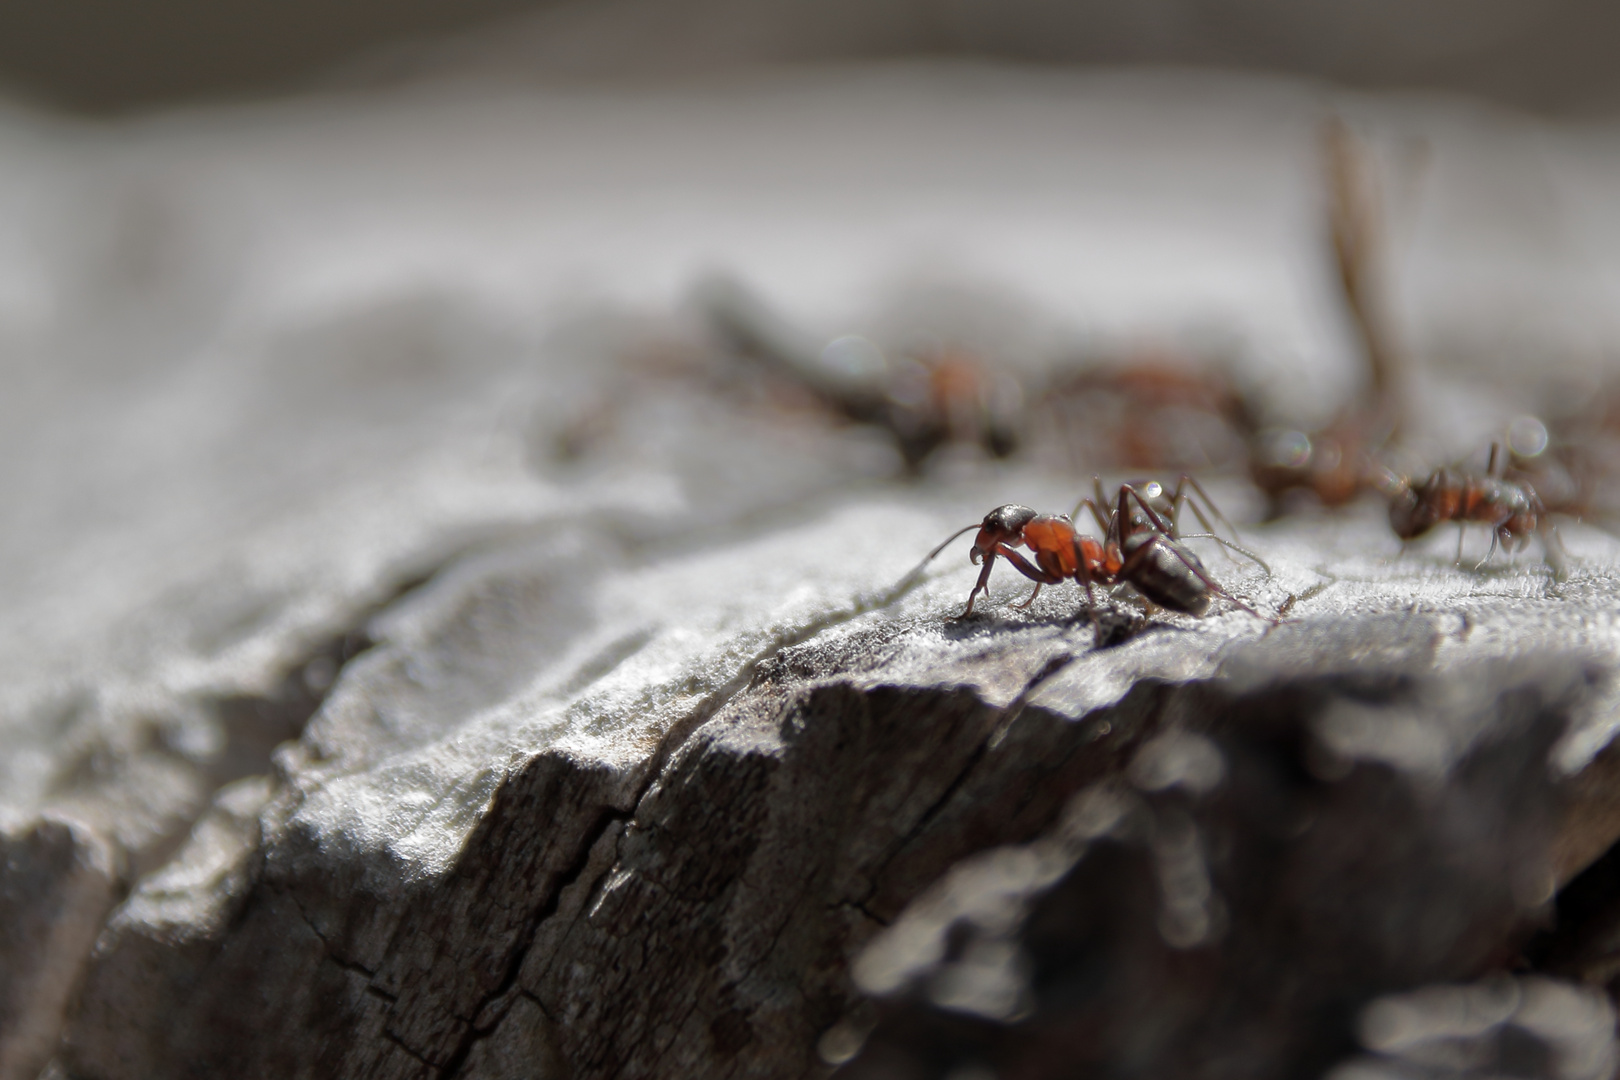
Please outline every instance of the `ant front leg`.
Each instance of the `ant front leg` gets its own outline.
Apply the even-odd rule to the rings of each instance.
[[[964,611],[954,618],[958,620],[965,619],[971,615],[976,597],[982,592],[987,592],[988,581],[996,558],[997,551],[993,550],[984,557],[983,566],[975,585],[971,591]]]
[[[1049,574],[1032,564],[1015,550],[1003,544],[999,544],[985,556],[983,568],[969,598],[966,608],[956,619],[965,619],[971,614],[976,597],[981,591],[986,593],[992,565],[998,555],[1006,558],[1012,566],[1025,576],[1037,583],[1037,589],[1024,606],[1032,603],[1041,585],[1058,583],[1062,581],[1061,577]]]
[[[1027,609],[1034,601],[1045,584],[1058,584],[1064,579],[1060,576],[1050,573],[1032,564],[1016,551],[1001,544],[996,552],[1007,558],[1010,563],[1025,576],[1036,583],[1035,589],[1025,602],[1014,606],[1019,609]]]

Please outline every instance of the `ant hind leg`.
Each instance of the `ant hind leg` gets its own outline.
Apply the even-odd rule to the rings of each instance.
[[[1178,560],[1208,588],[1212,594],[1228,601],[1245,611],[1273,626],[1280,624],[1277,618],[1265,615],[1232,594],[1217,583],[1199,566],[1185,554],[1172,542],[1169,548]]]
[[[1236,528],[1220,509],[1217,504],[1197,480],[1189,474],[1183,474],[1178,481],[1172,502],[1173,508],[1177,501],[1184,501],[1193,509],[1196,516],[1207,532],[1216,532],[1192,498],[1183,491],[1184,486],[1190,487],[1194,493],[1202,499],[1204,505],[1215,519],[1223,525],[1234,541],[1241,542],[1241,536]]]
[[[1547,521],[1540,530],[1545,560],[1553,571],[1555,579],[1562,581],[1568,574],[1570,557],[1555,524]]]
[[[1225,548],[1236,552],[1244,556],[1260,566],[1267,575],[1271,576],[1272,572],[1268,564],[1257,555],[1248,549],[1227,540],[1212,532],[1189,534],[1176,538],[1180,540],[1201,539],[1210,539],[1220,544]]]

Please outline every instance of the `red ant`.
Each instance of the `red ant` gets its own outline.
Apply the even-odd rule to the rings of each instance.
[[[1145,353],[1116,368],[1094,368],[1055,378],[1036,398],[1030,418],[1051,431],[1067,446],[1070,462],[1096,468],[1143,469],[1153,471],[1190,468],[1227,468],[1243,460],[1248,434],[1256,424],[1248,402],[1219,371],[1199,371],[1167,355]]]
[[[1541,535],[1548,562],[1557,570],[1562,570],[1562,546],[1543,502],[1531,484],[1504,478],[1499,444],[1493,442],[1485,474],[1459,467],[1439,467],[1419,484],[1387,474],[1384,487],[1390,498],[1389,518],[1392,529],[1403,542],[1414,540],[1444,521],[1455,521],[1459,524],[1458,562],[1461,558],[1464,531],[1469,523],[1488,525],[1492,529],[1490,549],[1476,568],[1490,559],[1499,544],[1511,554],[1526,547],[1533,532]]]
[[[854,350],[860,359],[832,362],[818,345],[774,314],[738,282],[713,278],[701,292],[710,326],[726,347],[738,356],[753,361],[819,403],[825,410],[850,422],[876,426],[890,435],[909,475],[919,476],[928,457],[948,444],[975,444],[992,457],[1005,459],[1017,450],[1021,434],[1023,390],[1010,375],[995,373],[968,349],[956,348],[917,351],[891,362],[874,345],[854,337],[837,341],[865,346]]]
[[[1190,504],[1207,528],[1208,522],[1183,490],[1188,482],[1215,509],[1196,482],[1184,476],[1169,501],[1171,511],[1167,520],[1150,502],[1162,493],[1146,496],[1130,483],[1120,485],[1115,512],[1106,516],[1091,498],[1082,500],[1105,531],[1103,540],[1077,533],[1069,516],[1040,514],[1028,507],[1012,503],[998,507],[984,517],[970,552],[970,561],[984,566],[959,618],[969,617],[978,594],[986,590],[997,555],[1006,558],[1018,571],[1037,584],[1030,597],[1016,607],[1028,609],[1044,586],[1074,579],[1086,589],[1088,614],[1096,621],[1094,585],[1129,584],[1149,602],[1172,611],[1201,617],[1217,595],[1267,622],[1276,623],[1230,594],[1211,578],[1199,559],[1181,541],[1209,537],[1265,566],[1257,556],[1211,532],[1182,537],[1175,527],[1175,509],[1183,502]],[[976,526],[967,526],[947,539],[923,561],[931,560],[953,541]],[[1024,546],[1034,553],[1034,565],[1013,548]],[[1095,484],[1101,498],[1100,480]]]

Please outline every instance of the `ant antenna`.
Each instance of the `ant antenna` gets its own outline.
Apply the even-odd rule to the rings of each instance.
[[[1269,577],[1273,574],[1267,563],[1251,551],[1237,544],[1227,540],[1212,532],[1180,535],[1174,539],[1180,540],[1201,539],[1210,539],[1246,557],[1262,568]]]
[[[921,562],[913,573],[920,570],[940,554],[944,549],[961,536],[974,529],[980,527],[978,522],[961,529],[954,533],[929,553]]]
[[[902,592],[909,589],[927,565],[935,559],[944,549],[961,536],[974,529],[980,527],[977,523],[962,528],[954,533],[934,549],[923,559],[902,577],[895,587]]]

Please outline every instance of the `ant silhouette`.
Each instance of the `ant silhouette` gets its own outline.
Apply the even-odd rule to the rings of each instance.
[[[1498,442],[1492,443],[1485,473],[1459,466],[1441,466],[1419,484],[1387,472],[1382,486],[1390,499],[1389,518],[1391,528],[1405,546],[1447,520],[1459,524],[1457,563],[1461,564],[1463,540],[1468,524],[1484,524],[1491,528],[1491,547],[1474,569],[1480,569],[1490,560],[1499,545],[1511,554],[1527,547],[1531,533],[1541,536],[1546,561],[1560,575],[1566,563],[1562,542],[1542,500],[1530,483],[1505,478],[1505,457]]]
[[[1274,625],[1278,620],[1263,615],[1219,586],[1183,540],[1209,538],[1253,560],[1269,573],[1269,568],[1257,555],[1215,534],[1203,512],[1184,490],[1191,485],[1219,520],[1226,521],[1194,479],[1184,476],[1168,500],[1169,514],[1162,513],[1152,503],[1164,498],[1162,486],[1152,483],[1143,485],[1148,495],[1131,483],[1120,484],[1113,513],[1105,514],[1101,479],[1093,478],[1097,499],[1084,498],[1076,508],[1087,507],[1104,532],[1102,540],[1077,532],[1069,515],[1047,515],[1018,504],[1007,504],[990,511],[979,525],[963,527],[936,548],[922,561],[925,566],[951,543],[975,527],[979,530],[969,554],[971,563],[984,565],[959,620],[971,615],[977,595],[987,590],[990,575],[998,555],[1036,584],[1033,593],[1016,608],[1029,608],[1044,586],[1074,579],[1085,588],[1088,614],[1097,625],[1095,586],[1131,585],[1149,604],[1192,616],[1202,616],[1217,596]],[[1176,525],[1177,510],[1184,503],[1191,507],[1208,532],[1182,535]],[[1026,547],[1035,555],[1033,564],[1014,548]]]

